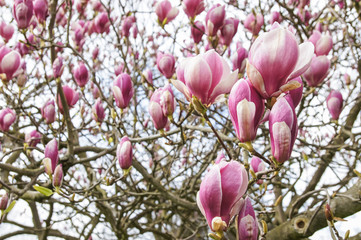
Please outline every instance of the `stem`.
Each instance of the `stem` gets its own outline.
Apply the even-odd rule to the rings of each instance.
[[[206,121],[208,125],[209,125],[216,136],[218,140],[222,146],[225,150],[230,160],[232,160],[232,157],[229,151],[223,141],[218,134],[216,130],[213,126],[208,117],[205,112],[204,114],[202,114],[203,117]]]

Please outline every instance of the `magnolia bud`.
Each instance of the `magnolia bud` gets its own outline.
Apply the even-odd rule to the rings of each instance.
[[[61,164],[57,166],[54,171],[53,178],[53,185],[55,188],[60,187],[61,187],[63,180],[63,173],[62,164]]]

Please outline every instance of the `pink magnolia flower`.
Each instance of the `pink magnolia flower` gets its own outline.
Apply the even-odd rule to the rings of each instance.
[[[332,90],[326,99],[327,107],[331,115],[333,120],[338,120],[340,114],[342,110],[343,104],[343,99],[342,95],[339,91],[335,90]]]
[[[28,146],[32,147],[36,147],[37,144],[40,143],[42,137],[41,133],[40,133],[36,130],[34,130],[25,134],[25,141],[28,145]]]
[[[256,136],[258,126],[262,118],[264,110],[264,102],[260,95],[257,92],[249,81],[249,80],[242,79],[235,84],[232,89],[229,96],[229,100],[228,104],[232,122],[237,134],[238,139],[242,142],[246,142],[254,140]]]
[[[266,168],[266,167],[263,161],[259,158],[255,156],[253,156],[250,163],[250,166],[254,173],[261,172],[265,170]],[[257,181],[258,184],[262,184],[264,180],[260,179],[258,180]]]
[[[318,57],[314,56],[313,58],[310,67],[305,71],[303,75],[308,85],[312,87],[315,87],[322,83],[325,78],[327,77],[329,69],[331,64],[329,59],[325,56],[323,55]]]
[[[48,4],[47,0],[35,0],[33,4],[34,4],[33,9],[34,7],[34,13],[39,22],[43,22],[45,21],[47,16],[48,16]]]
[[[173,55],[165,53],[159,52],[157,54],[157,67],[160,72],[167,78],[170,79],[173,75],[175,71],[175,59]]]
[[[48,100],[41,109],[41,113],[43,118],[44,118],[46,123],[49,124],[53,123],[55,121],[56,115],[55,105],[54,100]]]
[[[79,87],[84,87],[89,80],[89,74],[88,70],[83,62],[80,62],[78,66],[74,71],[74,76],[75,80]]]
[[[70,87],[66,85],[62,87],[65,97],[66,102],[69,107],[70,108],[71,108],[76,104],[79,99],[79,93],[75,91],[75,90]],[[58,93],[57,104],[60,112],[63,113],[63,107],[60,96]]]
[[[238,232],[239,240],[257,240],[258,238],[258,224],[253,207],[251,203],[250,197],[246,197],[244,204],[238,216]]]
[[[275,22],[281,23],[283,19],[282,18],[282,17],[278,11],[276,11],[272,12],[272,13],[270,21],[270,24],[273,24]]]
[[[135,25],[136,20],[134,16],[129,16],[127,17],[123,20],[121,32],[123,34],[121,35],[128,38],[130,34],[130,28],[134,25]]]
[[[280,97],[273,106],[270,112],[269,119],[269,127],[271,139],[271,144],[272,154],[278,162],[282,163],[289,159],[291,155],[294,143],[296,139],[298,126],[297,123],[297,119],[292,101],[288,95],[284,97]]]
[[[10,24],[6,24],[5,22],[1,22],[0,25],[0,34],[5,41],[6,42],[7,42],[12,38],[14,31],[14,27]]]
[[[196,26],[191,26],[191,37],[193,38],[194,42],[194,43],[198,44],[202,39],[202,37],[205,31],[205,28],[202,22],[198,21],[197,21],[193,24]]]
[[[274,23],[272,30],[259,36],[255,41],[252,46],[249,53],[249,62],[247,66],[247,74],[252,84],[257,90],[263,98],[269,98],[273,96],[273,94],[279,94],[280,89],[288,80],[296,78],[306,71],[310,65],[314,49],[313,45],[309,42],[298,45],[295,36],[290,31],[279,26],[278,23]]]
[[[12,124],[15,122],[16,118],[16,114],[13,109],[7,108],[5,108],[0,111],[0,130],[4,132],[7,132]]]
[[[168,122],[168,116],[170,116],[173,114],[175,107],[175,101],[173,92],[170,86],[171,85],[168,85],[162,88],[158,88],[153,94],[150,100],[149,107],[149,112],[150,114],[155,127],[158,130],[165,128]]]
[[[13,7],[13,14],[14,18],[16,21],[19,29],[24,29],[28,27],[30,23],[31,19],[33,15],[33,0],[15,0]]]
[[[183,0],[183,9],[186,14],[189,18],[193,18],[197,15],[198,15],[205,10],[205,5],[204,0]]]
[[[102,12],[96,17],[94,21],[94,25],[96,32],[101,34],[102,33],[109,33],[110,29],[110,20],[109,20],[107,12]]]
[[[5,73],[6,75],[6,81],[8,81],[12,79],[14,75],[17,71],[21,65],[21,56],[17,51],[13,50],[12,50],[1,58],[0,71],[1,73]]]
[[[178,15],[179,11],[176,7],[172,7],[170,2],[168,0],[164,0],[158,2],[155,7],[155,12],[157,15],[159,24],[164,25],[170,22],[171,21]]]
[[[206,106],[210,105],[215,101],[218,96],[229,92],[237,80],[237,71],[231,72],[228,64],[218,53],[213,50],[210,50],[205,53],[197,55],[197,56],[184,59],[177,68],[177,80],[172,80],[173,85],[186,96],[186,97],[190,102],[193,95]]]
[[[120,141],[117,147],[116,154],[117,158],[119,162],[120,167],[125,170],[125,169],[129,169],[132,164],[133,152],[132,146],[130,141],[128,137],[126,136],[124,136]]]
[[[207,13],[205,21],[206,21],[206,31],[208,36],[214,36],[216,35],[218,30],[223,26],[225,17],[225,6],[222,6],[219,4],[215,5],[207,12]]]
[[[244,72],[246,65],[246,60],[248,56],[248,51],[244,48],[241,45],[233,55],[231,58],[231,59],[233,66],[233,71],[238,69],[239,74],[240,73],[244,73]]]
[[[64,69],[63,60],[64,59],[60,56],[58,56],[54,61],[52,66],[53,70],[53,74],[54,78],[58,78],[61,77],[62,74]]]
[[[153,85],[153,75],[151,70],[149,69],[145,70],[144,69],[143,73],[142,73],[146,81],[151,85]]]
[[[95,60],[97,59],[99,52],[99,47],[97,46],[93,49],[92,54],[92,59]]]
[[[217,231],[218,226],[215,226],[215,222],[220,218],[226,224],[225,229],[229,224],[230,220],[238,213],[243,202],[242,197],[247,190],[248,180],[247,172],[242,164],[233,160],[229,162],[222,161],[218,164],[213,165],[202,181],[199,192],[197,194],[197,204],[200,210],[207,220],[209,226],[213,231]],[[224,228],[219,230],[225,230]]]
[[[228,18],[230,19],[226,19],[220,31],[220,40],[223,45],[228,46],[229,46],[232,41],[233,38],[237,32],[239,21],[238,19],[232,18]]]
[[[54,171],[53,178],[53,186],[56,187],[61,187],[63,180],[63,171],[62,164],[57,165]]]
[[[116,103],[117,106],[123,109],[127,107],[128,106],[130,101],[133,96],[134,92],[133,85],[131,79],[131,78],[128,74],[124,73],[123,73],[118,76],[116,80],[113,81],[113,86],[112,91],[113,89],[113,95],[115,99]]]
[[[94,106],[93,104],[92,111],[92,118],[97,122],[102,123],[105,117],[105,111],[103,106],[102,105],[100,97],[96,102]]]
[[[260,13],[259,12],[256,16],[252,13],[250,13],[246,18],[244,21],[244,27],[254,35],[257,36],[260,31],[264,23],[264,18],[262,14]]]
[[[316,29],[310,37],[309,40],[314,45],[315,49],[315,54],[318,56],[324,55],[328,55],[333,46],[333,42],[332,38],[329,33],[325,34],[322,34],[318,31]]]
[[[303,83],[301,77],[297,77],[297,78],[289,80],[289,82],[293,81],[298,82],[301,86],[292,90],[288,91],[289,96],[292,100],[293,106],[296,108],[300,102],[302,98],[303,94]]]
[[[54,173],[56,167],[58,163],[59,158],[58,153],[58,143],[56,139],[54,138],[46,145],[44,153],[45,157],[45,158],[49,158],[51,161],[51,173]]]

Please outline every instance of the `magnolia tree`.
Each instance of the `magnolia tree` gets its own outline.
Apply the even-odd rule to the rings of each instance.
[[[360,121],[361,99],[360,83],[361,65],[361,2],[348,0],[330,1],[279,0],[269,1],[161,0],[157,1],[49,0],[1,0],[0,87],[0,179],[1,239],[18,239],[25,235],[40,239],[275,239],[306,239],[320,229],[328,226],[327,235],[331,239],[360,239],[361,230],[349,232],[350,226],[337,223],[361,210]]]

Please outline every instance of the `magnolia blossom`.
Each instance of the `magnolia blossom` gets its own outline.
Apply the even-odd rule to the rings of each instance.
[[[245,142],[254,140],[256,136],[258,126],[262,117],[264,110],[264,101],[251,84],[248,80],[242,79],[235,84],[232,89],[229,96],[229,102],[228,104],[232,122],[236,132],[238,138],[241,142]]]
[[[21,58],[20,54],[16,51],[15,50],[11,50],[11,51],[4,55],[3,56],[0,56],[0,62],[1,60],[0,67],[0,73],[2,73],[6,74],[6,81],[7,81],[11,80],[21,65]]]
[[[314,56],[311,63],[310,67],[305,71],[303,75],[308,85],[312,87],[316,87],[316,86],[320,85],[327,76],[331,65],[330,61],[327,57],[323,55],[324,56],[317,56],[319,57]]]
[[[121,168],[125,170],[125,169],[129,169],[132,164],[133,152],[132,146],[130,141],[128,137],[126,136],[124,136],[120,141],[117,147],[116,154],[118,160]]]
[[[57,165],[54,171],[53,178],[53,185],[55,188],[60,187],[61,187],[63,180],[63,171],[62,164]]]
[[[160,72],[167,78],[170,79],[173,75],[175,71],[175,59],[173,55],[165,53],[159,52],[157,54],[157,67]]]
[[[291,155],[294,143],[296,139],[298,127],[297,123],[297,119],[291,97],[289,95],[279,98],[273,106],[270,112],[269,119],[269,127],[271,140],[271,144],[272,154],[278,162],[282,163],[287,160],[288,160]]]
[[[257,240],[258,238],[258,224],[253,207],[251,203],[250,197],[246,197],[244,204],[238,216],[238,232],[239,240]]]
[[[165,128],[168,122],[168,116],[172,116],[173,113],[175,108],[175,101],[173,92],[170,86],[170,85],[165,86],[165,87],[157,89],[153,94],[150,100],[149,107],[149,112],[150,114],[155,127],[158,130]]]
[[[252,13],[250,13],[246,18],[244,22],[244,27],[254,35],[258,35],[264,23],[264,19],[262,14],[260,13],[259,12],[256,16]]]
[[[14,18],[16,21],[19,29],[24,29],[28,27],[30,23],[31,19],[33,15],[33,0],[15,0],[13,7],[13,14]]]
[[[197,56],[184,59],[177,68],[177,80],[172,80],[173,85],[186,96],[187,99],[191,102],[192,96],[196,97],[200,102],[206,106],[210,105],[215,101],[218,96],[229,92],[237,80],[237,71],[231,72],[228,64],[218,53],[213,50],[210,50],[205,53],[197,55]]]
[[[28,146],[32,147],[36,147],[37,144],[40,143],[42,137],[41,133],[40,133],[36,130],[34,130],[25,134],[25,141],[28,145]]]
[[[324,55],[328,55],[333,46],[333,42],[332,38],[329,33],[326,34],[322,34],[318,31],[316,29],[310,37],[309,40],[314,46],[315,48],[315,54],[318,56]]]
[[[45,158],[49,158],[50,160],[51,168],[51,172],[54,173],[56,167],[59,159],[58,152],[58,143],[56,139],[55,138],[52,140],[46,145],[44,153]]]
[[[200,210],[207,220],[209,226],[213,231],[226,230],[232,218],[239,212],[243,202],[242,197],[246,191],[248,184],[248,179],[247,172],[242,164],[233,160],[228,162],[222,161],[218,164],[213,165],[202,181],[199,192],[197,194],[197,204]]]
[[[263,98],[268,98],[279,95],[281,87],[286,84],[286,82],[299,76],[304,72],[305,72],[310,65],[314,49],[312,43],[306,42],[298,45],[295,36],[290,31],[279,26],[278,23],[274,23],[272,30],[259,36],[255,41],[252,46],[249,53],[249,62],[247,66],[247,75],[254,86]]]
[[[4,132],[7,132],[12,124],[15,122],[16,118],[16,114],[13,109],[7,108],[5,108],[0,111],[0,130]]]
[[[71,108],[76,104],[79,99],[79,93],[75,91],[75,90],[70,87],[66,85],[62,87],[66,102],[69,108]],[[63,112],[63,106],[61,100],[60,94],[58,94],[57,103],[59,109],[62,114]]]
[[[6,24],[5,22],[1,22],[0,25],[0,33],[1,37],[6,41],[4,42],[8,42],[12,37],[14,32],[14,27],[10,24]]]
[[[191,26],[191,35],[194,41],[194,43],[198,44],[200,42],[205,31],[205,28],[202,22],[198,21],[194,22],[194,24],[196,26]]]
[[[74,76],[75,80],[79,87],[84,87],[88,81],[89,79],[89,74],[88,70],[83,62],[80,62],[78,66],[74,71]]]
[[[232,18],[228,18],[230,19],[226,19],[220,31],[220,39],[222,44],[226,46],[229,46],[233,38],[237,32],[239,21],[238,19]]]
[[[133,86],[131,78],[128,74],[124,73],[123,73],[118,76],[116,80],[113,81],[113,86],[112,91],[113,89],[113,95],[117,106],[123,109],[127,107],[128,106],[130,101],[133,96],[134,92]]]
[[[34,12],[34,13],[36,17],[39,21],[40,22],[44,22],[48,14],[48,4],[47,0],[35,0],[33,4]]]
[[[41,113],[43,118],[44,118],[46,123],[49,124],[53,123],[55,121],[56,115],[55,104],[54,100],[48,100],[41,109]]]
[[[342,110],[343,104],[343,99],[342,95],[339,91],[335,90],[332,90],[326,99],[327,107],[331,115],[333,120],[338,120],[340,114]]]
[[[244,48],[241,45],[233,55],[231,58],[231,59],[233,66],[233,70],[237,70],[238,68],[239,73],[244,73],[244,72],[246,65],[246,60],[248,56],[248,51]]]
[[[96,102],[94,106],[93,104],[92,111],[92,118],[97,122],[102,123],[105,117],[105,111],[103,106],[102,105],[100,97]]]
[[[205,5],[204,0],[183,0],[183,9],[186,14],[189,18],[193,18],[197,15],[204,11],[205,7]]]
[[[53,70],[53,74],[54,78],[58,78],[61,77],[62,74],[64,69],[63,60],[64,59],[60,56],[58,56],[54,61],[52,66]]]
[[[172,7],[170,2],[168,0],[164,0],[158,2],[155,7],[155,13],[157,14],[158,18],[158,22],[162,25],[169,23],[171,21],[178,15],[179,11],[176,7]]]
[[[218,30],[223,26],[225,18],[225,6],[221,6],[220,4],[216,4],[218,5],[214,5],[207,13],[205,21],[206,21],[206,31],[207,35],[211,36],[215,36],[216,35]]]

